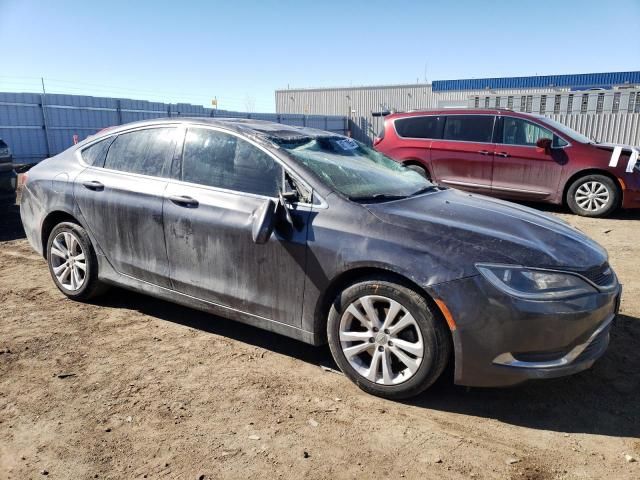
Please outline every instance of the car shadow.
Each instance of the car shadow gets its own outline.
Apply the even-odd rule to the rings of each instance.
[[[0,241],[8,241],[25,238],[26,236],[21,222],[19,206],[18,204],[13,204],[7,205],[0,206]]]
[[[510,388],[466,388],[453,385],[451,378],[441,379],[432,389],[406,403],[416,406],[477,417],[495,419],[508,424],[551,431],[640,438],[640,403],[637,398],[640,392],[640,319],[625,315],[619,315],[612,330],[609,348],[603,357],[596,362],[592,368],[577,375],[555,379],[532,381]]]
[[[170,302],[116,287],[111,287],[108,292],[94,300],[93,304],[139,311],[144,314],[163,320],[242,342],[253,346],[299,359],[307,363],[325,366],[334,369],[338,368],[333,361],[328,348],[314,348],[303,342],[278,334],[212,314],[204,312]]]
[[[403,403],[416,407],[496,420],[512,425],[559,432],[582,433],[639,438],[640,432],[640,319],[621,314],[617,319],[611,334],[611,342],[606,354],[589,370],[573,376],[543,381],[534,381],[510,388],[469,388],[453,385],[451,368],[429,389],[419,396]],[[310,364],[337,369],[327,347],[314,347],[280,335],[151,297],[114,288],[95,303],[112,307],[132,309],[157,318],[225,337],[303,361]]]

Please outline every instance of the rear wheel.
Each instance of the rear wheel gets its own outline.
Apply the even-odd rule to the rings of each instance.
[[[422,176],[430,180],[430,176],[427,170],[423,167],[419,165],[415,164],[406,164],[405,166],[410,169],[418,173]]]
[[[572,183],[568,189],[566,201],[571,211],[581,216],[594,217],[603,217],[608,215],[614,211],[618,206],[620,201],[620,193],[618,187],[612,179],[603,175],[593,174],[579,178]]]
[[[47,260],[51,276],[59,290],[68,297],[77,300],[87,300],[101,293],[106,288],[98,279],[98,265],[96,255],[86,231],[79,225],[69,222],[64,222],[55,226],[51,232],[47,244]]]
[[[366,392],[386,398],[399,399],[415,396],[430,386],[442,373],[447,363],[451,350],[448,333],[443,323],[434,313],[424,297],[412,290],[392,281],[372,279],[362,281],[347,288],[336,298],[329,314],[327,329],[329,343],[334,359],[345,375]]]

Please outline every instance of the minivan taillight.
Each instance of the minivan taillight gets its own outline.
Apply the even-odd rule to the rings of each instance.
[[[373,145],[374,146],[375,146],[381,142],[384,138],[385,134],[385,129],[384,124],[381,130],[375,138],[374,136]]]

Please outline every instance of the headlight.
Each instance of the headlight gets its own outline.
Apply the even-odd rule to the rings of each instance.
[[[514,296],[534,300],[554,300],[589,293],[598,292],[595,288],[580,277],[574,274],[527,268],[518,266],[502,265],[476,264],[478,271],[491,283],[497,288],[506,293]]]

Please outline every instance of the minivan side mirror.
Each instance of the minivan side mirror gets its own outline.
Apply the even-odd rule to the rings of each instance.
[[[537,151],[541,153],[543,152],[547,154],[549,154],[551,151],[552,144],[552,140],[548,138],[539,138],[536,143],[536,147]]]
[[[271,236],[275,227],[275,218],[276,204],[272,199],[268,199],[259,207],[253,212],[252,238],[255,244],[263,244],[267,242]]]

